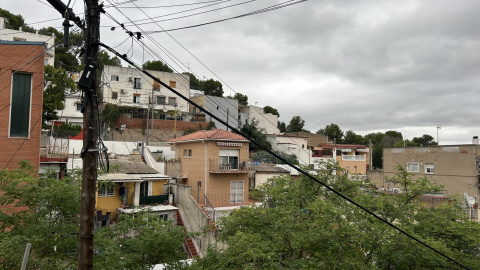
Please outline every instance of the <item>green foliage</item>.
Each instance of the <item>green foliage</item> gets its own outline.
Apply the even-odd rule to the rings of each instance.
[[[254,153],[253,157],[254,161],[256,161],[266,163],[280,164],[284,164],[284,162],[271,155],[271,154],[266,151],[263,150],[259,150]],[[277,152],[277,154],[289,162],[293,164],[299,164],[297,156],[293,154],[286,154],[281,152]]]
[[[364,140],[363,136],[355,134],[352,130],[348,130],[350,131],[345,132],[344,136],[343,143],[348,144],[356,144],[360,145],[364,144]]]
[[[305,120],[304,120],[299,116],[293,116],[289,123],[290,124],[286,127],[286,131],[289,132],[302,132],[305,124]]]
[[[280,115],[277,109],[274,108],[270,106],[266,106],[262,109],[264,109],[264,113],[270,113],[274,115],[277,115],[279,117]]]
[[[79,125],[74,125],[67,122],[60,125],[54,125],[54,133],[55,137],[63,138],[67,138],[71,136],[76,136],[82,131],[82,127]]]
[[[442,268],[457,269],[451,262],[408,238],[394,229],[337,196],[303,175],[297,180],[287,177],[273,177],[259,188],[266,194],[266,201],[261,205],[237,209],[219,222],[219,239],[226,243],[227,247],[224,251],[212,250],[190,268],[195,269],[438,269]],[[331,164],[330,169],[321,172],[317,178],[372,211],[384,219],[394,223],[405,231],[424,241],[429,245],[452,257],[470,269],[479,269],[480,265],[479,239],[480,223],[465,220],[462,209],[455,198],[437,208],[426,208],[419,200],[420,195],[440,189],[426,178],[415,180],[400,170],[397,180],[399,184],[407,183],[405,193],[394,195],[374,192],[368,188],[368,183],[350,180],[345,176],[330,174],[337,169]]]
[[[110,56],[106,51],[102,50],[100,50],[98,54],[98,56],[100,64],[101,70],[105,65],[116,66],[121,66],[121,60],[117,57],[116,56],[110,57]]]
[[[140,212],[134,215],[123,215],[119,218],[122,220],[114,226],[101,227],[95,234],[95,246],[96,254],[94,258],[94,264],[97,269],[151,269],[152,265],[163,263],[171,263],[187,258],[186,254],[182,248],[185,236],[182,227],[173,225],[171,221],[164,221],[157,215],[147,212]]]
[[[6,211],[0,211],[0,269],[20,268],[26,243],[32,243],[31,254],[28,264],[29,269],[63,269],[76,266],[78,242],[78,215],[80,208],[80,186],[76,178],[53,179],[49,178],[35,178],[36,171],[28,162],[21,162],[21,167],[13,171],[3,171],[0,175],[0,206],[7,206]]]
[[[66,75],[65,70],[61,69],[56,69],[49,65],[44,67],[44,83],[45,87],[43,97],[42,125],[42,127],[46,128],[46,123],[53,120],[58,120],[59,118],[55,110],[60,110],[64,109],[64,104],[65,96],[67,91],[73,91],[77,88],[74,82],[70,77]]]
[[[181,74],[185,74],[189,75],[190,79],[190,89],[201,90],[202,88],[202,81],[197,78],[194,74],[188,72],[184,72]]]
[[[143,69],[150,70],[160,71],[167,72],[173,72],[173,71],[166,63],[165,65],[162,61],[156,60],[152,60],[154,61],[149,61],[145,62],[142,66]]]
[[[223,96],[223,87],[221,83],[221,82],[211,79],[207,80],[202,83],[202,90],[203,90],[205,95],[218,96],[220,97]]]
[[[55,68],[60,68],[65,69],[68,71],[80,71],[81,69],[80,63],[75,56],[75,54],[79,49],[83,47],[84,42],[85,38],[83,32],[77,33],[69,33],[69,45],[68,49],[63,46],[57,46],[55,49]],[[52,27],[44,28],[39,30],[39,34],[50,36],[55,35],[55,43],[63,41],[64,37],[63,33]]]
[[[286,126],[285,122],[277,121],[277,125],[279,130],[281,133],[285,133],[287,132],[286,127]]]
[[[265,147],[266,149],[271,150],[272,146],[271,145],[267,140],[266,135],[260,130],[258,126],[258,122],[254,119],[252,119],[251,123],[243,125],[240,130],[243,133],[249,136],[256,142]],[[251,142],[249,144],[249,149],[251,152],[255,152],[264,149]]]
[[[321,134],[327,136],[330,141],[338,143],[343,143],[343,139],[344,135],[343,132],[337,124],[332,123],[321,129],[316,132],[317,134]]]
[[[115,104],[110,104],[110,103],[105,105],[101,115],[103,121],[111,128],[113,127],[119,118],[120,118],[125,114],[139,114],[145,110],[141,108],[133,106],[119,106]]]
[[[240,93],[236,93],[233,98],[239,101],[237,102],[241,105],[247,106],[248,104],[248,96],[246,95],[244,95]]]
[[[22,27],[22,31],[34,33],[35,29],[31,27],[26,25],[24,19],[20,14],[16,15],[15,15],[8,11],[0,8],[0,17],[3,17],[7,19],[6,23],[5,21],[5,28],[16,30],[19,30],[19,27]]]

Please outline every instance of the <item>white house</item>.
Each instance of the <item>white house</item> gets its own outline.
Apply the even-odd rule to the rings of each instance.
[[[290,155],[293,154],[298,157],[299,164],[306,165],[313,164],[313,160],[311,158],[311,152],[308,146],[308,137],[303,137],[293,136],[285,134],[282,135],[278,134],[266,134],[267,140],[272,146],[272,150]]]
[[[263,108],[256,106],[251,105],[247,106],[239,105],[239,122],[238,126],[241,127],[246,124],[250,124],[254,121],[258,122],[257,125],[263,133],[268,134],[281,134],[277,126],[278,122],[278,116],[270,113],[265,113]]]
[[[46,50],[44,60],[44,65],[49,65],[54,66],[55,48],[53,47],[55,40],[55,35],[50,36],[42,35],[38,34],[38,30],[36,33],[23,32],[21,27],[17,30],[11,29],[7,29],[4,27],[7,19],[3,17],[0,17],[0,40],[13,41],[38,41],[46,43]],[[36,57],[33,54],[30,58]]]
[[[161,109],[165,111],[171,110],[175,110],[186,113],[189,113],[189,104],[185,100],[178,96],[168,89],[141,72],[134,68],[127,67],[111,66],[106,65],[104,68],[104,75],[102,76],[103,88],[103,94],[104,102],[118,105],[137,106],[147,109],[150,100],[155,109]],[[183,96],[189,98],[189,75],[149,70],[148,72],[177,91]]]

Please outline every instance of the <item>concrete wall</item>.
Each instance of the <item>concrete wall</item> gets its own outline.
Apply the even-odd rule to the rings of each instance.
[[[200,255],[202,257],[207,254],[207,250],[210,245],[221,249],[226,246],[222,243],[217,241],[215,231],[207,230],[203,233],[204,229],[209,227],[209,217],[203,209],[192,196],[191,186],[181,185],[177,185],[175,198],[177,207],[179,207],[182,218],[186,227],[189,232],[198,232],[201,234],[197,237],[195,237],[194,241],[197,251]]]
[[[307,138],[299,137],[294,137],[282,135],[267,135],[267,141],[269,141],[272,146],[272,149],[289,155],[293,154],[297,156],[298,160],[301,165],[308,165],[313,163],[310,157],[311,155],[310,151],[307,146],[308,142]]]
[[[251,105],[241,108],[240,107],[241,117],[241,126],[245,125],[245,117],[247,117],[248,124],[254,121],[258,122],[257,125],[262,131],[263,133],[268,134],[279,134],[280,132],[277,127],[278,121],[278,116],[270,113],[264,113],[263,108],[256,106]]]
[[[291,175],[288,173],[270,173],[260,172],[256,172],[255,175],[255,187],[258,187],[268,181],[268,179],[278,176]]]
[[[476,198],[478,202],[480,198],[478,162],[480,149],[480,145],[458,145],[454,146],[441,146],[419,147],[395,148],[385,148],[383,151],[383,168],[385,177],[391,177],[395,175],[395,166],[400,165],[406,167],[408,163],[419,163],[419,172],[413,172],[414,177],[429,177],[432,181],[445,186],[446,191],[448,195],[457,194],[462,195],[465,193]],[[425,168],[425,164],[433,164],[434,168],[434,173],[426,173]]]
[[[226,122],[228,121],[228,124],[238,129],[238,101],[234,99],[230,99],[222,97],[204,95],[191,98],[191,100],[210,112],[217,117]],[[222,124],[210,116],[206,115],[206,122],[213,121],[217,129],[227,130],[226,126]],[[227,109],[228,111],[228,119],[227,118]],[[193,113],[193,109],[191,109],[191,113]]]
[[[191,129],[196,129],[200,127],[206,128],[208,126],[208,122],[194,122],[186,121],[164,120],[154,119],[153,122],[154,124],[152,129],[173,130],[176,128],[177,131],[183,131]],[[126,124],[126,128],[135,129],[146,129],[146,125],[144,122],[145,120],[141,118],[121,118],[115,123],[114,128],[119,128],[121,124]],[[149,128],[151,129],[152,120],[149,120]]]

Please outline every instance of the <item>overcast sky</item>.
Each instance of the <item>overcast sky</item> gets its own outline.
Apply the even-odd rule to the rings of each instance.
[[[437,125],[442,127],[438,130],[440,144],[470,144],[473,135],[480,135],[479,117],[480,32],[477,28],[480,23],[480,1],[463,0],[407,1],[315,1],[311,0],[268,12],[189,29],[153,34],[149,36],[164,47],[162,51],[146,37],[144,43],[179,72],[190,70],[200,78],[205,77],[224,81],[230,88],[224,84],[225,96],[238,92],[248,95],[250,104],[278,108],[280,120],[288,123],[293,116],[300,115],[306,122],[305,128],[313,132],[331,123],[337,123],[343,131],[351,130],[362,135],[372,132],[392,130],[400,131],[408,140],[426,133],[437,139]],[[269,7],[283,2],[270,0],[245,1],[235,0],[192,0],[158,1],[139,0],[134,3],[150,16],[161,20],[172,19],[154,24],[137,25],[144,31],[155,31],[184,27],[224,19]],[[38,29],[47,26],[61,27],[62,19],[39,23],[40,22],[61,17],[45,0],[2,0],[1,8],[23,16],[28,24]],[[148,19],[140,22],[151,22],[143,12],[130,3],[117,6],[129,19],[113,7],[106,8],[107,13],[126,25],[129,30],[138,31],[135,25],[128,25],[129,20]],[[112,32],[108,26],[118,26],[109,18],[102,16],[102,42],[114,47],[129,38],[120,28]],[[120,53],[127,53],[138,63],[154,59],[135,42],[131,51],[132,40],[128,40],[116,48]],[[83,0],[73,1],[76,14],[83,13]],[[222,7],[226,8],[185,18],[171,19]],[[170,60],[167,51],[179,60]],[[123,3],[127,1],[119,0],[104,3]],[[167,5],[198,4],[171,7]],[[188,9],[195,10],[170,15]]]

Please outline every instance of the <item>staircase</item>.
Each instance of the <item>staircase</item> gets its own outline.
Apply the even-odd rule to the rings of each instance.
[[[205,207],[205,205],[201,204],[200,205],[201,207],[209,219],[209,227],[212,228],[213,228],[214,223],[212,218],[208,212]]]
[[[198,257],[198,254],[191,238],[187,237],[185,239],[185,247],[187,248],[188,254],[188,258]],[[176,213],[177,217],[177,224],[185,229],[183,230],[186,231],[183,221],[179,212],[179,210],[178,209]]]

